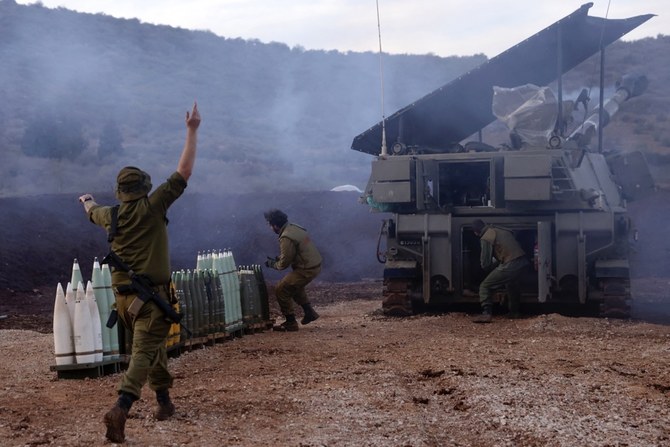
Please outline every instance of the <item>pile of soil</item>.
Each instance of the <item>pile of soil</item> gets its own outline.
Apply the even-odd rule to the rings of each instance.
[[[178,411],[169,421],[156,421],[152,415],[155,404],[151,390],[145,388],[142,399],[133,406],[126,428],[127,445],[330,446],[666,446],[670,445],[670,327],[635,321],[564,317],[558,314],[537,315],[511,321],[497,315],[491,325],[474,325],[466,313],[425,314],[403,319],[386,318],[379,311],[379,282],[317,284],[309,289],[321,318],[293,333],[260,332],[184,352],[169,363],[176,380],[171,393]],[[22,330],[0,330],[0,349],[10,361],[0,364],[0,436],[3,445],[39,445],[84,446],[105,444],[102,416],[114,402],[119,374],[84,380],[60,380],[48,369],[53,362],[52,335]]]

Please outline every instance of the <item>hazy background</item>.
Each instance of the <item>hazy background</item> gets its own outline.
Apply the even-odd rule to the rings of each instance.
[[[310,50],[365,51],[378,51],[377,3],[379,8],[383,50],[393,54],[431,54],[443,56],[483,54],[493,57],[579,8],[586,0],[508,0],[504,2],[489,0],[413,0],[410,5],[406,0],[292,0],[288,2],[265,0],[43,0],[42,4],[48,7],[63,7],[80,12],[102,13],[119,18],[136,18],[145,23],[173,26],[195,30],[208,30],[220,36],[231,38],[257,39],[264,43],[277,42]],[[665,0],[596,0],[590,10],[590,15],[615,19],[652,13],[658,16],[623,38],[627,41],[667,34],[670,27],[670,4]],[[36,3],[30,0],[20,0],[21,4]]]
[[[378,57],[373,53],[308,52],[281,44],[219,37],[211,33],[142,24],[137,20],[122,20],[103,15],[80,14],[62,9],[53,10],[37,6],[22,6],[7,0],[0,2],[0,114],[0,170],[0,195],[58,192],[111,191],[117,170],[126,164],[139,165],[159,181],[174,171],[184,140],[184,115],[196,98],[203,116],[196,173],[189,184],[189,191],[222,192],[235,191],[329,189],[342,183],[365,184],[370,157],[347,149],[355,135],[381,119]],[[444,58],[421,56],[391,56],[386,59],[389,111],[398,108],[484,61],[484,57]],[[104,138],[108,126],[118,138]],[[61,142],[64,148],[48,147]],[[37,148],[25,147],[32,142]]]
[[[136,19],[118,19],[102,14],[84,14],[62,9],[49,9],[39,5],[24,6],[9,0],[0,1],[0,196],[52,193],[110,192],[117,172],[123,165],[137,165],[151,173],[155,185],[174,170],[184,142],[184,113],[196,99],[203,115],[197,165],[188,192],[228,193],[235,192],[328,190],[341,184],[365,185],[372,157],[349,149],[354,137],[382,119],[379,55],[374,52],[311,51],[277,42],[267,44],[254,39],[226,38],[208,32],[145,24]],[[612,149],[641,149],[654,156],[655,166],[666,160],[670,142],[667,110],[670,103],[670,39],[666,35],[629,42],[617,42],[607,49],[607,84],[612,85],[618,76],[633,70],[646,74],[651,79],[648,93],[629,102],[608,129],[606,144]],[[384,113],[389,115],[487,60],[486,56],[383,55],[384,74]],[[566,91],[578,92],[584,86],[598,91],[597,58],[590,59],[565,77]]]

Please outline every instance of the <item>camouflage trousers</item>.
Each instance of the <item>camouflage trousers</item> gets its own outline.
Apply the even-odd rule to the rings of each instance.
[[[166,341],[172,324],[165,316],[159,307],[151,301],[143,304],[135,318],[127,310],[137,295],[116,295],[116,300],[117,310],[122,323],[132,334],[132,349],[130,361],[118,387],[118,392],[130,393],[138,398],[141,397],[141,389],[147,382],[151,390],[163,390],[172,387],[174,377],[169,373],[166,346]],[[168,289],[161,288],[158,293],[168,302]]]
[[[315,278],[321,273],[321,266],[309,269],[298,269],[294,270],[281,279],[276,286],[276,295],[279,306],[283,315],[294,315],[294,310],[293,302],[301,306],[309,302],[304,288]]]
[[[491,308],[493,304],[492,298],[495,291],[505,287],[507,292],[509,311],[518,311],[521,293],[520,280],[529,265],[528,261],[525,257],[516,259],[506,264],[500,265],[488,274],[484,280],[480,283],[479,292],[479,297],[482,308]]]

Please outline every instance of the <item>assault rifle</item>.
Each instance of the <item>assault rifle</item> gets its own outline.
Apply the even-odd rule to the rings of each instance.
[[[154,289],[150,279],[145,276],[136,274],[117,254],[110,250],[110,251],[101,262],[101,264],[107,264],[111,267],[128,273],[131,283],[127,286],[129,292],[136,293],[139,299],[144,303],[152,301],[156,304],[168,319],[175,323],[179,324],[184,315],[176,312],[174,308],[159,295]],[[190,337],[192,333],[185,325],[180,324]]]

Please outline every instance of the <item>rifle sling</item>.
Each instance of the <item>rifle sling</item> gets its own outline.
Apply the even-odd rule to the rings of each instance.
[[[110,209],[111,215],[111,221],[110,228],[107,239],[110,245],[117,233],[118,219],[118,215],[119,205],[115,205]]]

